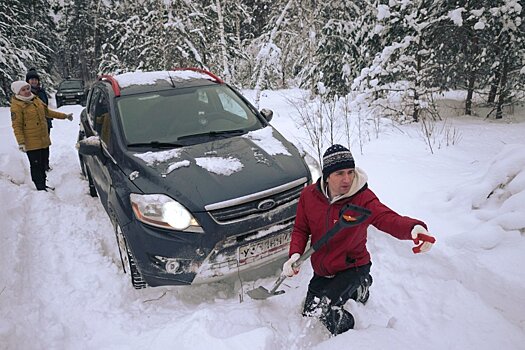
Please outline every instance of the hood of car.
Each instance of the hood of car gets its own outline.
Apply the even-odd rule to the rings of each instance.
[[[124,169],[131,174],[136,170],[133,182],[145,193],[164,193],[177,200],[194,212],[203,211],[205,205],[216,203],[245,196],[277,187],[308,176],[308,169],[295,147],[288,142],[273,127],[269,126],[263,129],[240,136],[213,140],[203,143],[174,149],[151,152],[127,152],[129,169]]]

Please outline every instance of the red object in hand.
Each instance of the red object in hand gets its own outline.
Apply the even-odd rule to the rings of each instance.
[[[418,233],[417,238],[413,239],[414,243],[418,246],[412,248],[414,254],[421,253],[421,248],[425,242],[430,242],[428,243],[434,244],[436,240],[433,236],[430,236],[422,233]]]

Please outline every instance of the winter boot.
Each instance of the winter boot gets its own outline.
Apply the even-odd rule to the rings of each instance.
[[[323,315],[320,319],[321,321],[332,335],[336,336],[354,328],[355,322],[353,315],[341,306],[330,306]]]
[[[334,336],[345,332],[353,328],[355,323],[354,318],[351,313],[350,313],[341,306],[333,306],[329,299],[325,296],[320,298],[308,292],[305,301],[303,309],[303,316],[308,317],[317,317],[328,330]]]
[[[369,288],[372,284],[373,282],[372,275],[367,275],[369,276],[365,277],[361,284],[353,294],[351,298],[357,302],[359,302],[364,304],[368,301],[369,297]]]
[[[320,317],[322,314],[322,309],[320,306],[321,298],[316,296],[308,290],[304,303],[302,315],[305,317]]]

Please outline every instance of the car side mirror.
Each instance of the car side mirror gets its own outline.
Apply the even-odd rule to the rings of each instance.
[[[92,136],[85,139],[81,140],[77,142],[76,146],[78,150],[79,154],[87,156],[101,156],[102,154],[102,150],[101,141],[99,137],[97,136]]]
[[[270,122],[272,120],[273,116],[273,111],[265,108],[260,111],[261,115],[265,118],[267,122]]]

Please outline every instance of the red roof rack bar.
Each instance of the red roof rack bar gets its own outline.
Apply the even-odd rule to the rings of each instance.
[[[214,74],[206,70],[200,68],[192,67],[186,67],[182,68],[174,68],[171,70],[175,71],[179,71],[188,70],[198,72],[209,76],[220,84],[223,84],[224,82],[223,80]]]
[[[111,83],[111,85],[116,97],[119,97],[121,93],[119,84],[118,83],[114,76],[108,75],[102,75],[100,76],[99,76],[98,80],[105,80]]]

